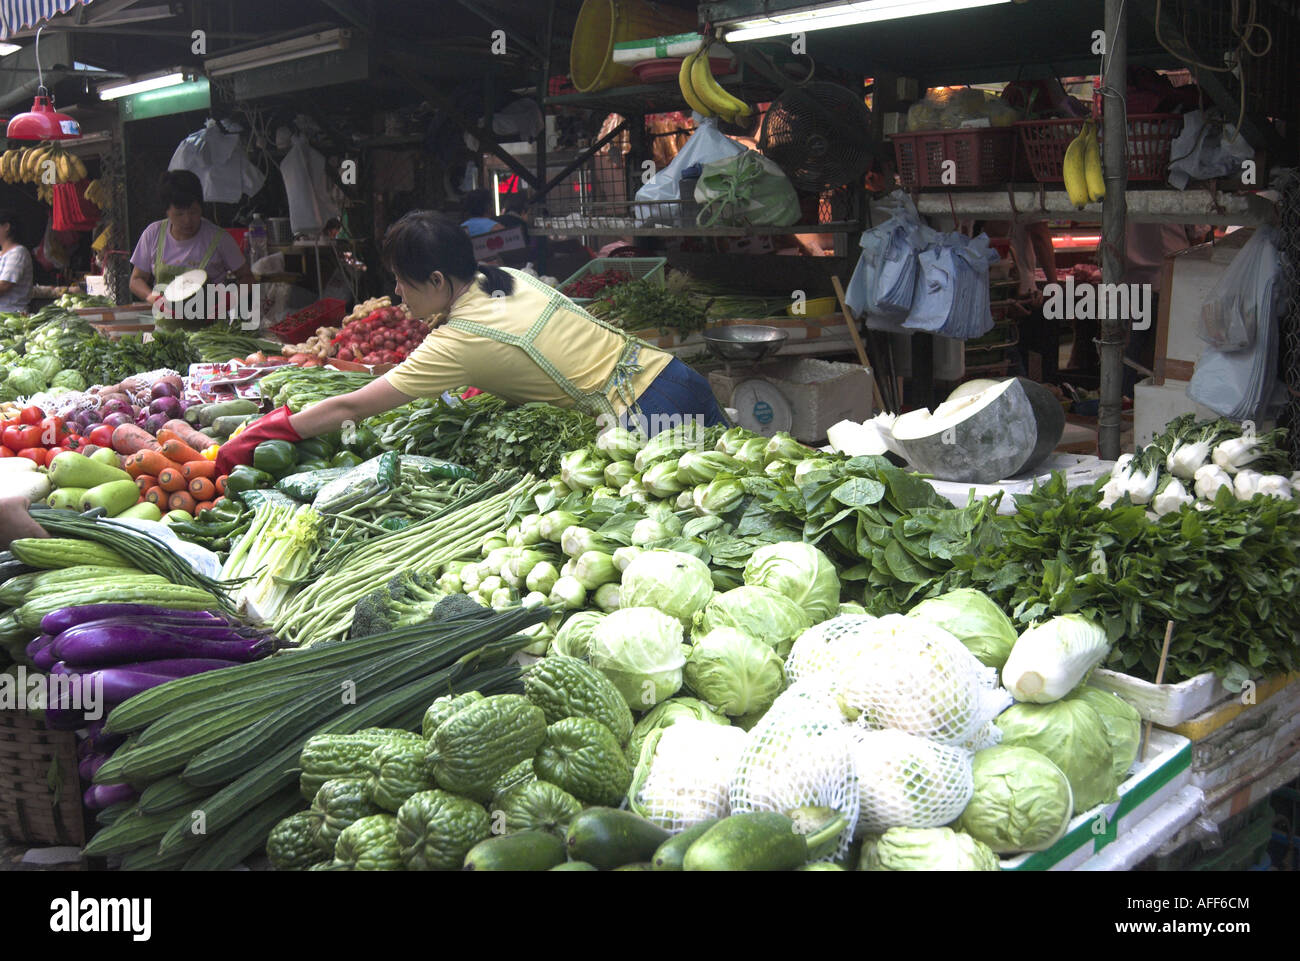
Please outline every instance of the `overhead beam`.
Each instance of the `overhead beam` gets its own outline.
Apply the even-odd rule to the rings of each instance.
[[[535,45],[504,25],[497,19],[480,9],[474,0],[457,0],[459,5],[494,27],[501,30],[509,40],[517,44],[535,60],[540,61],[545,58]]]

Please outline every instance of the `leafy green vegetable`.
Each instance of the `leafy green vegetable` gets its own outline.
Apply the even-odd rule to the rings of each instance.
[[[1041,753],[1063,771],[1069,780],[1074,799],[1074,813],[1081,813],[1095,806],[1116,799],[1118,782],[1113,773],[1113,752],[1101,716],[1087,703],[1078,699],[1067,699],[1046,704],[1017,703],[996,718],[995,723],[1003,731],[1002,744],[1030,748]]]
[[[878,838],[870,838],[863,843],[858,869],[866,871],[964,871],[999,870],[998,858],[986,845],[966,834],[947,828],[910,828],[897,827],[887,830]]]
[[[1068,829],[1073,807],[1070,783],[1059,767],[1041,753],[1028,747],[1002,744],[976,752],[972,768],[974,792],[956,825],[1000,854],[1042,850],[1055,843]]]
[[[708,704],[731,716],[738,716],[767,710],[786,684],[781,660],[771,647],[732,628],[721,627],[695,638],[684,669],[685,682],[692,691]]]

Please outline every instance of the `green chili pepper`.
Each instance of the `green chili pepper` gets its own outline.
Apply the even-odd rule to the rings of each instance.
[[[233,469],[227,477],[226,488],[228,493],[238,494],[250,490],[271,488],[276,480],[264,471],[248,465],[239,465]]]

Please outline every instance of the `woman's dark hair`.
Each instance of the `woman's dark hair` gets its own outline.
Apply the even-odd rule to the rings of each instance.
[[[203,191],[198,176],[187,170],[171,170],[162,175],[159,182],[158,192],[165,208],[185,209],[203,202]]]
[[[514,292],[514,279],[501,268],[477,264],[471,240],[463,228],[442,214],[432,211],[410,211],[388,228],[383,241],[382,256],[385,266],[399,277],[418,283],[427,283],[430,276],[437,271],[460,282],[469,282],[481,271],[486,277],[478,286],[490,295],[498,291],[508,295]]]
[[[20,228],[20,222],[14,210],[10,208],[0,208],[0,224],[8,225],[10,237],[17,240]]]
[[[465,194],[462,201],[462,208],[466,218],[485,217],[489,216],[490,206],[490,196],[487,190],[477,189]]]

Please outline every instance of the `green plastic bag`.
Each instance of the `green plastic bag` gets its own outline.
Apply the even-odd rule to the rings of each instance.
[[[703,165],[702,171],[696,187],[695,199],[703,208],[696,219],[700,227],[724,226],[789,226],[798,222],[800,215],[798,198],[791,182],[776,163],[753,149],[742,154]]]

